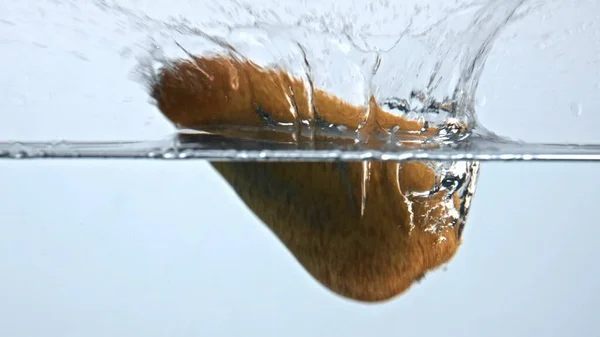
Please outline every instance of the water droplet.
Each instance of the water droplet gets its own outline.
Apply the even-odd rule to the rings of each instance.
[[[190,158],[194,157],[194,151],[191,149],[185,149],[177,155],[177,158],[182,159]]]
[[[342,132],[343,132],[347,131],[347,127],[343,125],[337,125],[337,129]]]
[[[177,151],[175,151],[171,149],[170,149],[166,151],[162,154],[163,159],[173,159],[177,158]]]
[[[572,102],[570,106],[572,112],[575,117],[579,117],[582,115],[583,111],[582,103],[580,102]]]

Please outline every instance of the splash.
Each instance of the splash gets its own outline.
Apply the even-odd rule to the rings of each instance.
[[[463,4],[447,11],[437,20],[430,20],[428,25],[417,19],[422,12],[432,13],[431,9],[415,8],[415,14],[396,21],[400,31],[395,34],[383,34],[367,26],[342,20],[335,25],[332,15],[303,17],[291,23],[276,16],[271,12],[263,13],[241,5],[255,20],[250,23],[234,24],[215,21],[197,28],[184,21],[168,24],[169,29],[175,29],[179,35],[152,39],[148,55],[140,57],[139,72],[145,82],[151,87],[160,81],[160,69],[173,67],[173,61],[185,60],[197,64],[197,57],[227,57],[239,62],[249,62],[262,69],[277,70],[303,83],[308,101],[308,111],[305,117],[298,113],[300,103],[294,93],[284,88],[271,94],[283,96],[293,120],[278,120],[260,106],[257,110],[264,122],[263,127],[293,134],[296,141],[306,131],[311,139],[316,132],[351,137],[364,142],[370,120],[377,119],[376,112],[380,110],[388,114],[424,123],[422,130],[409,130],[394,124],[381,128],[382,134],[392,137],[410,138],[411,134],[424,134],[431,126],[437,130],[436,140],[456,140],[467,136],[477,128],[486,131],[478,125],[474,107],[477,88],[486,60],[494,41],[525,1],[521,0],[502,1],[494,0],[479,4]],[[360,121],[357,126],[334,123],[320,116],[314,103],[315,90],[322,90],[355,107]],[[204,131],[214,131],[214,125],[203,125]],[[216,127],[232,127],[224,124]]]
[[[509,22],[528,10],[523,8],[523,0],[497,1],[408,1],[340,2],[308,0],[301,3],[245,0],[192,3],[177,0],[168,6],[160,2],[93,0],[86,1],[54,0],[27,7],[5,3],[0,11],[10,14],[1,16],[5,34],[22,44],[28,43],[53,53],[71,53],[75,62],[92,64],[117,64],[108,54],[113,52],[123,60],[115,72],[124,73],[124,68],[136,63],[135,77],[146,87],[156,82],[157,71],[177,60],[190,60],[192,56],[220,55],[250,61],[266,69],[280,70],[302,81],[308,89],[309,101],[314,90],[323,90],[361,109],[362,123],[352,128],[323,121],[316,110],[310,109],[307,119],[297,115],[292,125],[264,116],[270,127],[297,134],[296,139],[306,132],[310,135],[324,131],[365,141],[366,126],[374,118],[372,97],[377,109],[412,120],[427,121],[427,127],[439,128],[438,139],[454,141],[469,134],[477,125],[473,103],[478,83],[488,54],[496,38]],[[397,125],[386,125],[381,132],[391,138],[413,138],[415,132],[408,132]],[[59,33],[76,36],[77,46],[65,45],[65,41],[47,36]],[[108,91],[87,94],[100,99],[114,94]],[[132,113],[118,118],[134,123]],[[294,99],[289,94],[287,99],[293,114]],[[97,49],[103,50],[99,55],[90,54]],[[74,108],[61,102],[60,108]]]

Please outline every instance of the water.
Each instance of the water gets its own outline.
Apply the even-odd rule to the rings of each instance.
[[[343,141],[328,147],[343,152],[382,152],[384,158],[412,158],[430,155],[433,160],[461,157],[486,160],[521,159],[594,160],[596,148],[595,116],[598,43],[582,43],[595,40],[596,22],[581,15],[598,5],[588,1],[575,8],[566,2],[508,1],[467,1],[395,3],[382,1],[368,5],[344,5],[310,1],[303,4],[259,2],[228,2],[189,4],[182,0],[165,10],[159,3],[94,1],[47,1],[23,8],[18,2],[4,2],[0,40],[7,49],[1,61],[12,65],[3,80],[4,96],[0,127],[0,152],[3,157],[25,158],[35,156],[103,157],[107,155],[164,158],[156,153],[171,152],[177,141],[176,128],[157,111],[148,93],[158,70],[178,58],[189,59],[191,55],[225,55],[250,60],[264,69],[278,69],[301,82],[307,95],[317,88],[351,105],[356,120],[349,125],[335,125],[311,111],[283,121],[272,120],[268,128],[294,135],[296,141],[325,134],[358,140],[358,145]],[[519,65],[524,56],[510,57],[531,44],[520,35],[543,43],[542,51],[570,66],[562,84],[551,80],[566,71],[547,62],[544,53],[526,64],[535,72],[520,68],[514,73],[502,63]],[[381,121],[373,116],[371,98],[379,109],[401,119],[429,123],[426,135],[391,124],[383,126],[376,143],[368,124]],[[213,143],[195,146],[195,154],[170,158],[210,158],[210,152],[222,150]],[[306,159],[323,145],[299,144],[295,153],[288,153],[288,158]],[[262,158],[288,145],[263,142],[265,152],[239,155]],[[568,86],[581,88],[573,98],[551,93]],[[227,129],[237,128],[234,138],[241,136],[239,122]],[[54,149],[51,144],[61,142],[68,146]],[[245,138],[254,138],[253,133],[244,128]],[[237,153],[229,151],[228,159],[236,160]],[[485,107],[474,104],[485,97]],[[290,95],[279,90],[289,104]],[[383,143],[380,136],[389,136],[389,141]],[[497,137],[487,128],[506,137]],[[456,125],[464,127],[456,134]],[[439,131],[434,138],[431,129]]]
[[[521,1],[492,1],[482,6],[467,7],[447,16],[425,30],[413,29],[410,21],[399,36],[366,36],[353,32],[353,26],[344,25],[339,29],[326,25],[320,28],[257,22],[250,26],[228,26],[221,31],[214,29],[209,33],[203,30],[186,27],[186,36],[170,44],[163,40],[154,42],[150,55],[140,69],[144,78],[150,82],[151,90],[161,112],[178,127],[208,131],[211,127],[266,130],[286,125],[296,142],[300,136],[314,138],[317,131],[323,134],[343,129],[346,136],[363,142],[378,133],[387,133],[390,138],[403,138],[407,134],[418,134],[429,140],[447,140],[461,129],[454,141],[464,138],[475,129],[474,98],[485,60],[497,35],[522,4]],[[179,51],[177,60],[173,55],[173,48]]]
[[[501,137],[486,129],[476,113],[478,90],[491,49],[509,24],[524,18],[537,3],[520,0],[493,0],[485,2],[422,3],[414,7],[380,2],[351,16],[343,5],[330,14],[314,0],[301,5],[287,3],[273,11],[267,2],[247,7],[240,3],[200,4],[198,8],[222,15],[196,23],[192,17],[161,19],[151,16],[152,5],[118,4],[106,1],[71,2],[55,1],[38,8],[23,8],[2,20],[5,26],[27,26],[32,17],[65,12],[71,21],[47,20],[55,29],[94,38],[102,45],[122,43],[94,56],[84,53],[54,35],[42,43],[26,33],[8,43],[62,51],[55,62],[65,64],[64,51],[68,51],[73,69],[60,68],[58,74],[75,80],[61,83],[58,77],[40,83],[25,76],[15,76],[16,89],[8,87],[8,114],[3,114],[18,133],[6,132],[6,142],[0,144],[0,158],[97,158],[208,159],[248,206],[276,234],[312,276],[335,293],[361,301],[382,301],[400,294],[426,274],[451,259],[460,243],[482,160],[600,160],[600,145],[525,143]],[[95,102],[119,97],[124,106],[143,96],[154,105],[151,118],[169,122],[161,137],[146,137],[139,124],[144,115],[134,111],[129,115],[112,111],[112,121],[127,132],[112,134],[111,123],[101,118],[108,110],[91,112]],[[51,114],[36,114],[34,107],[45,112],[44,101],[84,115],[73,116],[75,141],[51,141],[47,139],[64,139],[65,121],[54,123]],[[126,71],[139,89],[134,96],[122,97],[123,88],[114,88],[113,74]],[[93,60],[115,63],[92,76],[77,73]],[[41,67],[35,71],[54,71],[52,59],[29,53],[30,63]],[[42,86],[46,96],[22,98],[28,86]],[[99,38],[107,24],[127,39]],[[580,102],[570,109],[581,119],[584,104]],[[28,104],[24,118],[19,119],[18,106]],[[83,98],[72,94],[77,87],[85,87]],[[35,129],[46,122],[58,128]]]

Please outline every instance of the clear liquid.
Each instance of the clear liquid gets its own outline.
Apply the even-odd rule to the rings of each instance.
[[[595,159],[596,146],[598,142],[594,131],[598,72],[597,23],[582,14],[598,5],[590,0],[573,7],[566,1],[538,2],[534,1],[432,2],[375,3],[364,7],[313,1],[305,3],[235,2],[175,3],[166,10],[159,3],[92,1],[54,1],[25,6],[16,1],[2,3],[0,39],[5,47],[1,62],[11,65],[2,80],[3,96],[0,129],[0,152],[4,157],[55,156],[126,156],[164,158],[211,158],[203,149],[221,150],[212,143],[177,149],[177,129],[156,110],[147,92],[156,70],[175,59],[198,55],[232,52],[268,68],[274,66],[356,106],[363,106],[371,94],[382,108],[407,119],[426,120],[442,129],[449,118],[468,126],[467,135],[478,134],[465,141],[463,135],[439,139],[445,146],[417,146],[419,156],[460,158],[454,150],[463,148],[462,158],[495,159]],[[391,146],[394,141],[377,144],[335,144],[336,151],[374,151],[397,158],[414,158],[415,147]],[[366,141],[357,131],[334,126],[325,132]],[[396,144],[415,143],[414,135],[396,134]],[[578,88],[573,95],[555,95],[564,88]],[[276,150],[287,145],[270,144],[262,150]],[[527,60],[519,54],[524,49],[536,58]],[[319,133],[327,126],[316,123],[313,131]],[[300,143],[297,148],[310,150],[316,147]],[[306,159],[309,152],[289,156]],[[260,158],[265,154],[251,152],[248,156]],[[484,129],[506,136],[500,139]],[[237,157],[235,151],[228,152],[230,159]],[[563,62],[557,68],[551,61]],[[107,151],[95,153],[98,146]],[[528,143],[511,142],[517,138]],[[561,147],[547,144],[571,144]]]
[[[285,125],[290,126],[291,132],[302,134],[303,124],[308,126],[309,137],[314,136],[315,128],[325,129],[329,132],[342,126],[359,141],[364,139],[362,132],[371,119],[376,118],[373,105],[388,114],[412,120],[427,121],[426,125],[441,129],[437,134],[446,137],[459,122],[469,134],[476,126],[474,103],[476,90],[484,63],[496,37],[522,4],[522,0],[508,1],[492,1],[482,6],[473,6],[451,13],[424,31],[412,28],[412,20],[407,22],[402,34],[382,36],[365,36],[353,31],[353,26],[344,26],[340,29],[327,26],[321,28],[258,22],[250,26],[227,25],[207,33],[203,29],[187,27],[180,40],[170,44],[162,40],[155,41],[151,49],[151,54],[140,68],[140,72],[158,94],[159,108],[177,125],[206,131],[207,127],[257,127],[232,120],[191,125],[173,119],[163,102],[169,100],[170,94],[180,110],[190,110],[198,107],[185,107],[174,90],[186,90],[192,84],[183,84],[177,89],[161,89],[159,81],[170,74],[169,67],[179,67],[186,59],[190,66],[173,70],[173,82],[191,72],[197,72],[182,82],[192,82],[199,77],[210,77],[202,91],[210,90],[211,85],[237,86],[241,75],[243,86],[249,86],[225,94],[227,104],[227,94],[239,95],[246,89],[253,100],[246,109],[259,109],[265,122],[258,127],[270,129]],[[353,113],[359,121],[350,126],[322,117],[332,105],[316,106],[321,92],[335,97],[345,103],[340,109],[358,109]],[[292,119],[271,118],[270,114],[275,113],[281,115],[281,111],[264,111],[261,100],[274,99],[268,95],[284,96],[289,105],[281,104],[270,109],[290,110]],[[230,59],[240,65],[222,66],[212,74],[212,63],[194,58],[204,56]],[[279,71],[299,83],[293,87],[266,73],[269,70]],[[384,132],[401,138],[406,129],[392,123]],[[229,72],[232,83],[218,83],[211,78],[226,76],[219,71]],[[252,62],[263,74],[255,75],[245,62]],[[259,93],[259,87],[269,85],[270,93]],[[306,99],[298,100],[298,94],[306,95]],[[188,103],[196,105],[208,103],[198,101]],[[233,109],[231,103],[220,108]],[[219,114],[219,111],[207,111],[206,114]],[[243,80],[243,76],[249,76],[247,85]],[[205,109],[215,109],[209,105]]]
[[[291,1],[275,12],[266,4],[248,7],[235,3],[202,9],[219,15],[197,23],[190,18],[160,19],[144,12],[153,9],[94,0],[81,4],[67,1],[50,3],[38,8],[20,8],[1,22],[8,28],[2,38],[22,34],[8,42],[17,50],[36,48],[40,53],[25,53],[30,69],[7,76],[7,113],[3,113],[6,142],[0,144],[0,158],[119,157],[210,160],[250,208],[271,228],[317,280],[341,295],[360,300],[381,301],[401,293],[430,270],[449,260],[457,249],[475,188],[479,160],[600,159],[600,146],[524,144],[494,135],[480,123],[476,111],[479,84],[494,43],[508,24],[523,17],[529,9],[522,0],[495,0],[482,3],[454,3],[446,8],[382,5],[375,13],[348,15],[349,8],[335,8],[336,15],[321,8],[322,15],[311,12],[318,0],[298,9]],[[218,57],[253,62],[261,71],[276,70],[298,81],[306,98],[299,99],[299,90],[289,94],[281,84],[257,94],[268,83],[248,80],[245,89],[253,94],[231,122],[193,123],[175,117],[161,102],[160,94],[176,95],[194,82],[185,80],[181,87],[167,90],[161,83],[165,70],[185,60],[198,67],[194,76],[206,76],[214,85],[221,77],[193,61],[193,57]],[[122,104],[152,97],[159,107],[145,106],[160,123],[147,123],[150,133],[139,122],[148,116],[141,110],[119,111],[99,108],[94,103],[120,98]],[[227,113],[235,95],[224,98],[227,109],[206,109],[222,96],[210,86],[190,96],[207,94],[216,99],[180,106],[178,114],[198,110],[206,117]],[[97,54],[90,55],[57,37],[56,32],[81,36]],[[45,39],[22,29],[43,22],[55,31]],[[128,73],[138,91],[115,86],[114,75]],[[227,90],[243,82],[244,70],[232,77]],[[343,102],[336,105],[317,103],[327,94]],[[386,120],[420,123],[418,128],[405,128]],[[118,33],[115,39],[103,37],[106,26]],[[577,118],[584,114],[582,104],[576,104]],[[32,85],[37,96],[25,97]],[[80,141],[46,141],[66,137]],[[273,102],[273,98],[288,104],[282,108]],[[122,98],[122,94],[134,91],[136,96]],[[67,111],[61,120],[53,112]],[[54,78],[40,75],[45,71],[54,73]],[[116,132],[110,125],[119,125],[123,133]],[[248,163],[269,160],[281,163]],[[130,142],[106,142],[130,138]],[[282,163],[303,160],[312,163]],[[106,67],[91,71],[101,63]],[[337,118],[350,111],[348,118]]]

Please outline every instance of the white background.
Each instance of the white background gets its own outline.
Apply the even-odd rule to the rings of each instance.
[[[600,256],[597,198],[599,164],[569,163],[485,163],[461,249],[445,270],[434,272],[404,295],[382,304],[366,305],[337,297],[314,281],[261,222],[243,204],[228,186],[205,162],[116,161],[0,161],[0,336],[442,336],[599,336],[600,328],[595,322],[600,302],[598,263]],[[170,132],[170,127],[148,107],[141,85],[126,78],[134,62],[117,53],[141,36],[125,33],[105,36],[102,29],[112,15],[97,11],[92,5],[41,1],[32,6],[16,1],[0,1],[0,59],[4,65],[0,83],[0,139],[27,139],[69,136],[75,139],[153,138]],[[599,12],[597,1],[550,1],[536,14],[505,32],[492,53],[482,81],[480,117],[490,129],[524,139],[567,141],[597,141],[597,99],[599,35],[594,23]],[[180,13],[200,15],[197,5],[177,6],[132,0],[122,2],[156,16]],[[532,134],[525,121],[547,121]],[[74,29],[74,12],[80,14],[81,29]],[[583,107],[581,115],[570,110],[572,105]],[[120,18],[109,24],[117,28]]]

